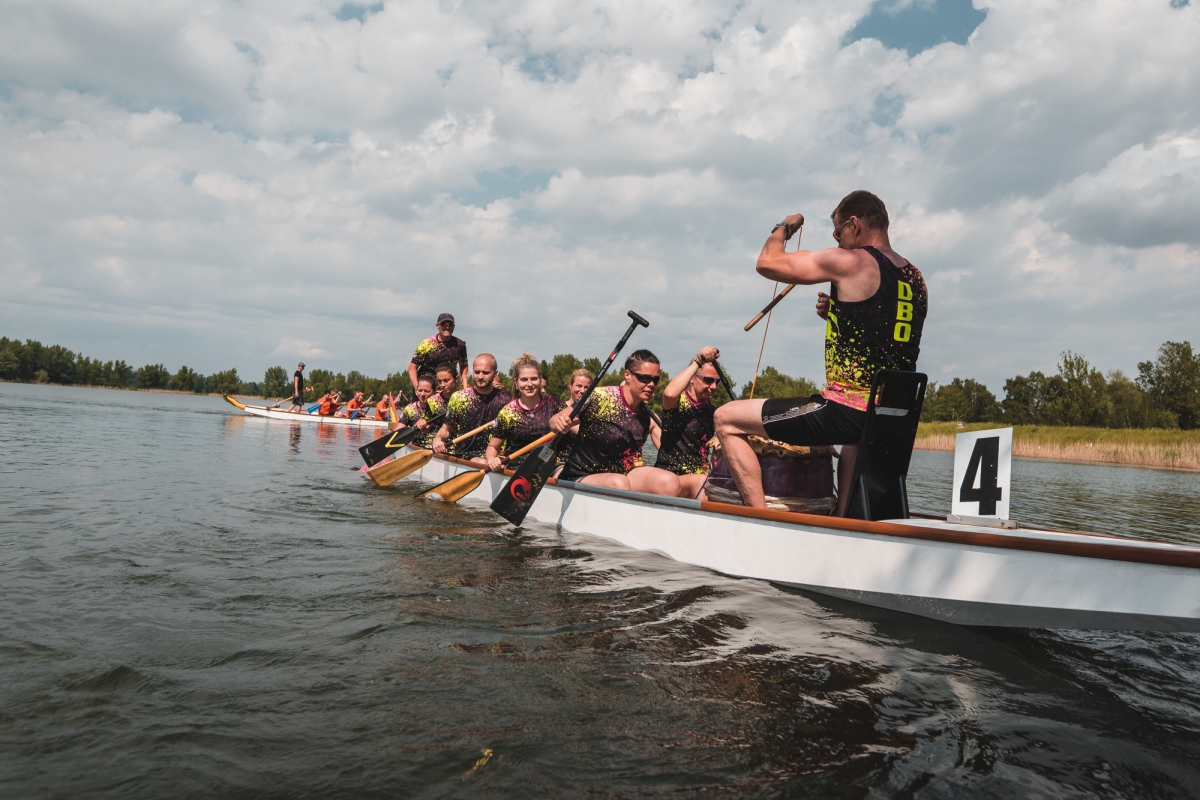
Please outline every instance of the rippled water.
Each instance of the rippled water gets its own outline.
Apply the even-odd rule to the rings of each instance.
[[[544,525],[516,531],[484,510],[413,501],[411,484],[376,490],[355,474],[357,432],[237,417],[217,398],[0,384],[5,465],[0,482],[0,797],[399,797],[560,796],[947,797],[1030,796],[1195,797],[1200,791],[1200,637],[1180,634],[1088,634],[963,628],[731,578]],[[1014,518],[1032,522],[1180,541],[1200,542],[1198,475],[1020,460],[1014,463]],[[918,452],[912,474],[914,506],[944,511],[949,504],[950,454]]]

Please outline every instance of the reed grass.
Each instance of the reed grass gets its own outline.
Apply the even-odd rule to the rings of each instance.
[[[1154,468],[1193,471],[1200,471],[1200,430],[1132,429],[1038,426],[1014,426],[1013,455],[1019,457],[1043,458],[1069,461],[1105,463]],[[920,423],[915,445],[918,449],[954,451],[956,433],[1004,426],[996,423],[974,423],[958,428],[956,422]]]

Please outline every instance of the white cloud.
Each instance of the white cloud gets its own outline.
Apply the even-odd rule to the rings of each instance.
[[[943,44],[911,57],[871,39],[840,46],[871,2],[693,2],[580,4],[391,2],[363,19],[336,20],[337,2],[91,3],[62,0],[10,7],[0,38],[0,279],[5,335],[31,336],[104,357],[257,373],[280,358],[328,359],[330,367],[380,374],[402,366],[439,311],[452,310],[473,351],[598,354],[607,352],[629,307],[652,319],[638,343],[659,350],[669,370],[709,340],[722,348],[736,377],[749,379],[760,340],[740,328],[770,296],[771,286],[753,274],[754,258],[772,224],[792,210],[807,213],[806,247],[830,245],[828,212],[852,188],[872,188],[890,203],[895,246],[925,270],[933,292],[922,367],[940,377],[948,368],[999,387],[1004,376],[1053,365],[1062,349],[1082,351],[1102,367],[1130,370],[1166,339],[1198,338],[1190,310],[1200,299],[1196,222],[1200,112],[1192,97],[1200,69],[1193,53],[1200,17],[1194,6],[1020,2],[988,6],[988,18],[965,45]],[[773,320],[764,363],[816,378],[821,370],[820,327],[811,313],[813,289],[794,292]]]

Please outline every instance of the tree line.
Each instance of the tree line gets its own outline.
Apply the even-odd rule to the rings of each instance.
[[[1049,375],[1036,371],[1006,379],[1003,399],[999,400],[986,386],[971,379],[954,378],[950,383],[928,385],[921,421],[996,422],[1017,425],[1074,426],[1117,428],[1173,428],[1192,429],[1200,426],[1200,358],[1188,341],[1163,343],[1154,360],[1139,362],[1137,378],[1131,378],[1116,370],[1105,375],[1090,364],[1082,354],[1062,352],[1057,374]]]
[[[1056,374],[1048,376],[1039,371],[1005,380],[1003,401],[976,380],[956,378],[944,384],[929,383],[921,421],[995,422],[1020,425],[1069,425],[1120,428],[1194,428],[1200,425],[1200,357],[1187,341],[1163,343],[1155,360],[1138,363],[1138,377],[1131,379],[1117,370],[1104,375],[1081,355],[1063,352]],[[228,393],[273,399],[291,396],[291,374],[281,366],[268,367],[261,382],[244,382],[235,368],[205,376],[183,365],[173,373],[161,364],[148,364],[136,369],[122,360],[101,362],[60,346],[0,337],[0,380],[133,389],[164,389],[201,393]],[[356,370],[342,373],[314,367],[306,376],[306,399],[318,398],[327,390],[341,391],[344,397],[357,390],[378,398],[393,391],[412,399],[412,387],[405,371],[392,373],[383,378],[372,378]],[[756,398],[809,396],[818,392],[820,387],[806,378],[789,376],[768,365],[754,381],[745,382],[738,393],[744,400],[753,392]],[[550,394],[565,398],[571,373],[582,367],[596,375],[602,365],[599,358],[580,359],[572,354],[559,354],[541,364]],[[670,377],[665,370],[650,407],[660,411],[662,393]],[[619,369],[602,379],[602,385],[614,385],[623,379]],[[713,396],[717,406],[731,399],[722,386]],[[511,390],[511,378],[503,371],[500,380]]]

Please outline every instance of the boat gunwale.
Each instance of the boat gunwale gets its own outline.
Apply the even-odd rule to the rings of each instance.
[[[1023,536],[1019,529],[1011,533],[948,530],[904,523],[870,521],[755,508],[700,500],[698,508],[687,506],[680,509],[794,525],[900,538],[1004,549],[1196,569],[1200,569],[1200,547],[1161,542],[1153,542],[1077,532],[1039,529],[1023,529],[1040,533],[1110,538],[1123,543],[1085,542]],[[564,481],[561,489],[579,491],[601,497],[677,507],[677,503],[661,503],[652,495],[613,489],[598,493],[586,484]],[[480,469],[480,464],[452,456],[434,455],[434,459]],[[551,478],[546,483],[558,486],[557,478]],[[514,470],[503,470],[505,476],[514,475]]]

